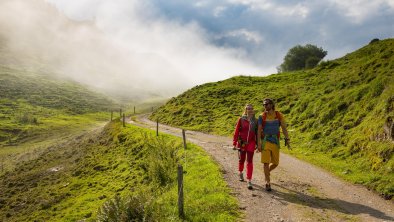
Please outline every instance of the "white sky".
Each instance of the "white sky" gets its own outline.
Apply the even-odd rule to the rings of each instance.
[[[47,57],[61,73],[81,82],[105,89],[121,88],[132,93],[146,90],[165,96],[173,96],[195,85],[207,82],[221,80],[237,75],[268,75],[276,72],[276,67],[280,65],[288,49],[298,44],[314,44],[329,52],[325,59],[332,59],[342,56],[367,44],[373,38],[392,38],[394,34],[394,0],[315,0],[305,1],[283,0],[206,0],[194,1],[174,0],[170,1],[158,0],[80,0],[76,1],[62,0],[1,0],[0,5],[0,25],[4,33],[9,34],[10,44],[22,50],[20,43],[25,42],[28,48],[34,51],[45,51]],[[65,25],[64,16],[74,20],[77,28]],[[52,5],[59,10],[58,14],[52,12]],[[39,2],[44,2],[46,6],[37,6]]]

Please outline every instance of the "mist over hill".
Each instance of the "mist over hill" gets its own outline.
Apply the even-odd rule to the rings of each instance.
[[[21,0],[13,1],[6,0],[0,3],[0,64],[4,66],[35,71],[60,78],[69,79],[82,83],[112,96],[138,100],[154,97],[161,97],[174,94],[174,90],[182,86],[183,82],[180,76],[176,76],[179,81],[174,82],[169,80],[175,78],[176,70],[169,73],[168,69],[159,69],[167,65],[165,60],[154,55],[134,52],[130,50],[128,46],[108,36],[96,27],[93,21],[73,21],[66,17],[52,5],[41,0],[25,1]],[[158,73],[168,77],[163,79],[156,79],[152,77]],[[142,65],[147,62],[151,63],[149,67]]]
[[[23,67],[73,80],[92,87],[115,97],[127,98],[131,100],[143,100],[149,98],[167,98],[177,94],[197,83],[212,81],[216,73],[226,73],[226,76],[237,75],[246,71],[260,73],[259,69],[242,59],[239,50],[213,46],[208,43],[204,37],[203,32],[197,25],[186,25],[171,21],[155,20],[148,20],[138,16],[147,9],[131,2],[120,1],[115,3],[107,2],[100,2],[97,11],[97,17],[80,21],[73,20],[65,15],[62,11],[47,1],[41,0],[2,0],[0,4],[0,49],[6,55],[0,55],[0,64],[16,67]]]
[[[394,154],[393,131],[394,107],[394,39],[387,39],[372,43],[339,59],[323,62],[317,67],[311,70],[276,74],[265,77],[238,76],[222,81],[195,86],[178,96],[173,98],[152,114],[151,119],[180,127],[223,135],[231,135],[238,117],[242,114],[244,105],[248,103],[253,104],[258,114],[262,111],[262,103],[264,98],[268,97],[273,98],[279,111],[283,112],[287,120],[296,155],[341,174],[345,172],[342,176],[356,183],[364,184],[386,194],[394,195]],[[324,164],[318,156],[324,159]]]

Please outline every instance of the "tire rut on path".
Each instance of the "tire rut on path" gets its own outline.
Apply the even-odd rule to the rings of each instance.
[[[222,170],[224,178],[234,194],[238,198],[240,205],[240,210],[245,213],[244,221],[308,221],[394,221],[394,200],[385,200],[378,195],[361,186],[354,185],[344,181],[317,167],[285,154],[281,152],[280,164],[271,174],[272,192],[267,192],[264,188],[264,180],[263,165],[260,161],[260,153],[254,153],[253,190],[248,190],[246,183],[238,181],[238,158],[237,151],[232,150],[232,138],[212,135],[193,131],[186,131],[186,137],[188,141],[200,146],[218,162]],[[156,123],[149,120],[146,114],[137,116],[137,121],[128,121],[132,124],[156,130]],[[159,124],[159,133],[166,133],[182,137],[181,129]]]

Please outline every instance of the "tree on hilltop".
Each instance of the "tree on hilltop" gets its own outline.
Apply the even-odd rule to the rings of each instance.
[[[277,66],[278,72],[294,71],[298,70],[314,68],[327,54],[327,51],[325,51],[320,47],[319,49],[317,46],[310,44],[304,45],[306,46],[297,45],[289,50],[284,59],[284,61],[278,68]]]

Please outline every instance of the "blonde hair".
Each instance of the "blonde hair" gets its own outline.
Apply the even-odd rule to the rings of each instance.
[[[249,106],[253,108],[253,105],[251,104],[246,104],[244,110],[243,115],[247,115],[247,107]]]

